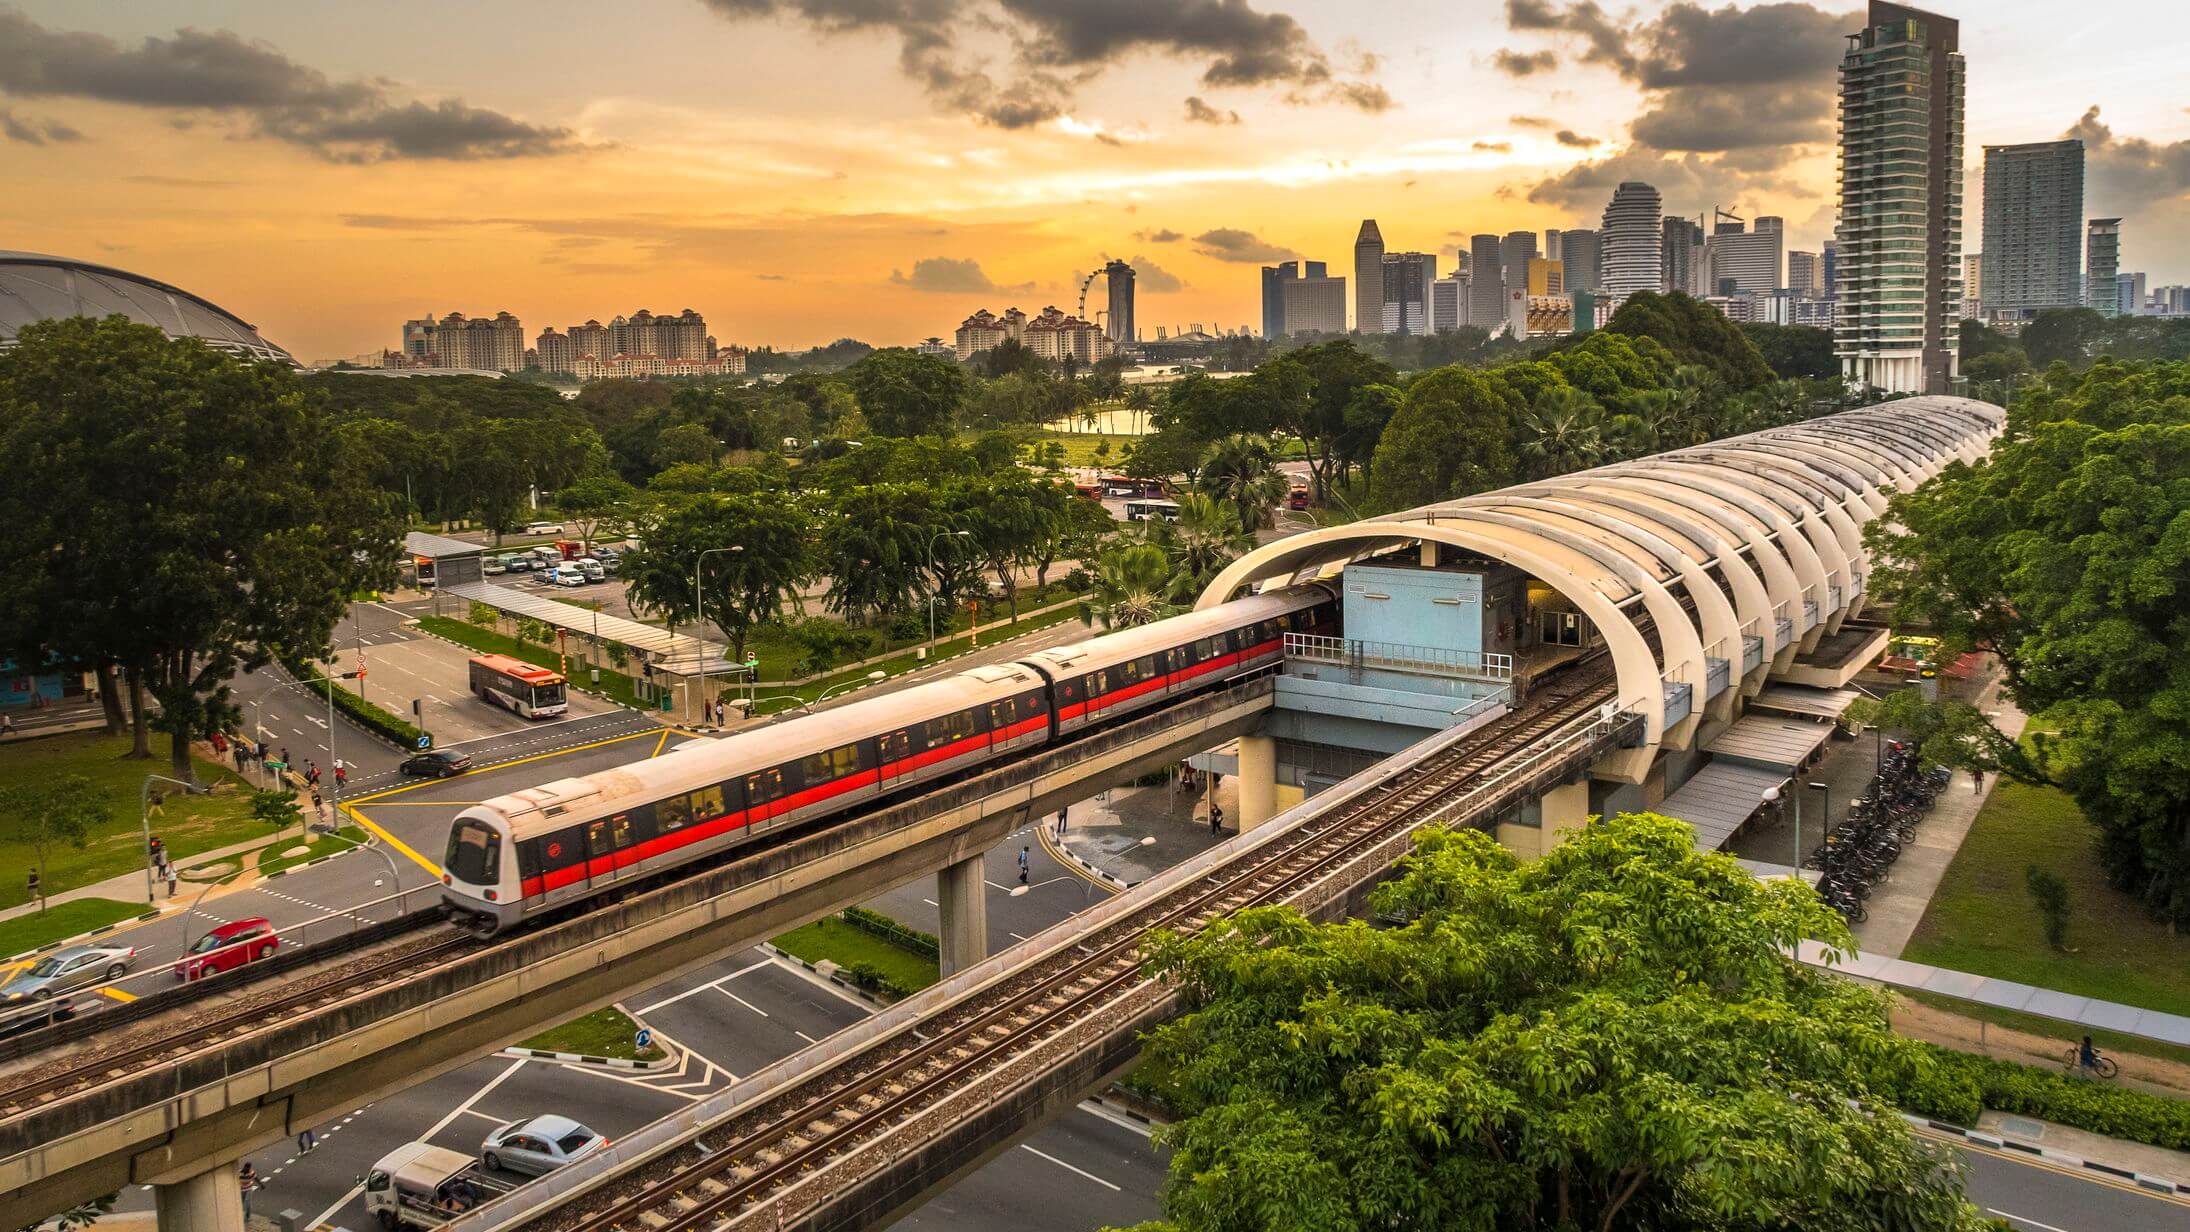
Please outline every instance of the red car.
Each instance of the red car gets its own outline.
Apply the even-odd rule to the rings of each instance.
[[[248,918],[220,925],[199,939],[174,969],[176,977],[188,981],[232,970],[250,962],[269,958],[279,949],[280,941],[268,920],[261,918]]]

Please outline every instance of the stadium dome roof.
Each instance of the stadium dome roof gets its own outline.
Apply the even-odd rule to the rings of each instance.
[[[193,337],[238,356],[298,365],[293,355],[261,336],[252,325],[197,295],[169,284],[121,270],[69,258],[0,250],[0,348],[12,346],[21,327],[42,320],[74,316],[102,317],[118,313],[136,322],[157,327],[171,337]]]

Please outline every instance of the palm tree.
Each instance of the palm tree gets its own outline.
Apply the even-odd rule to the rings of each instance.
[[[1198,486],[1202,492],[1228,503],[1238,512],[1241,529],[1251,533],[1269,525],[1272,509],[1290,491],[1290,480],[1278,469],[1275,449],[1267,436],[1236,434],[1219,439],[1212,447],[1199,473]]]
[[[1565,385],[1544,390],[1516,424],[1520,439],[1519,452],[1535,477],[1542,478],[1570,473],[1596,464],[1605,453],[1603,409],[1584,391]]]
[[[1175,594],[1198,593],[1232,560],[1253,546],[1253,537],[1241,531],[1234,508],[1204,493],[1187,493],[1180,496],[1177,521],[1151,521],[1148,541],[1164,550],[1174,569]]]
[[[1096,609],[1105,629],[1122,629],[1148,624],[1173,614],[1174,568],[1162,548],[1146,543],[1123,546],[1104,553],[1097,562]]]
[[[1601,461],[1625,461],[1655,453],[1661,446],[1655,425],[1656,420],[1651,404],[1664,396],[1662,391],[1648,391],[1638,398],[1640,413],[1624,413],[1606,417],[1601,426]]]

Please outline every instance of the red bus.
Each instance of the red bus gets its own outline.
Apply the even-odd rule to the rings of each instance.
[[[523,717],[534,719],[563,715],[567,710],[565,677],[559,673],[507,656],[487,653],[468,660],[471,691],[483,701],[502,706]]]

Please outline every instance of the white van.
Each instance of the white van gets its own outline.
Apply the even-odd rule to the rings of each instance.
[[[529,535],[562,534],[564,530],[563,523],[539,521],[530,523],[526,527],[524,533]]]
[[[586,580],[590,582],[604,582],[607,576],[604,566],[600,560],[588,557],[571,562],[566,562],[566,568],[575,565],[580,568]]]

